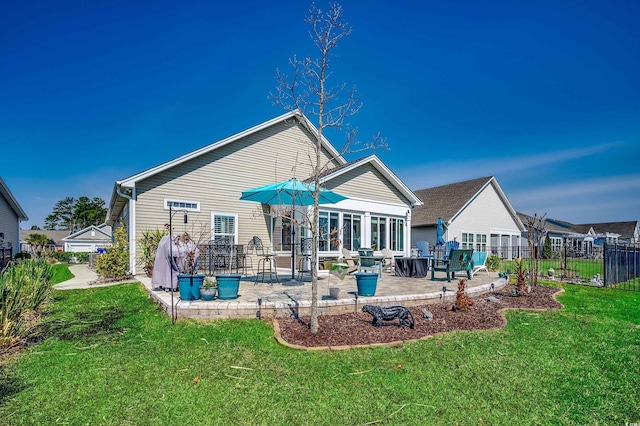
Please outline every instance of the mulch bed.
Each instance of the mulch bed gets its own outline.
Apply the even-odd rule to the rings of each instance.
[[[472,299],[474,304],[465,311],[450,311],[445,309],[453,304],[431,304],[409,308],[415,321],[415,329],[399,327],[397,319],[380,327],[371,326],[372,316],[367,313],[359,312],[337,315],[324,315],[319,318],[319,332],[315,334],[310,333],[308,327],[309,317],[278,319],[282,339],[290,344],[306,347],[327,347],[349,345],[363,345],[401,341],[414,340],[440,333],[456,330],[481,330],[505,326],[506,321],[500,311],[505,308],[551,310],[563,308],[553,295],[561,290],[553,287],[537,286],[526,296],[512,297],[514,286],[509,285],[498,291]],[[423,308],[434,314],[432,320],[428,320],[423,317]],[[499,303],[486,301],[489,296],[499,299]]]

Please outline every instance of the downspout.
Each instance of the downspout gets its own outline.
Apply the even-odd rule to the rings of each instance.
[[[130,224],[128,231],[129,235],[129,239],[130,265],[129,272],[134,276],[136,272],[135,267],[135,254],[136,250],[135,241],[135,217],[131,210],[132,203],[135,202],[133,195],[133,188],[131,196],[127,194],[121,190],[121,187],[118,183],[115,187],[116,193],[117,195],[129,200],[128,207],[130,209],[129,214],[129,218]]]

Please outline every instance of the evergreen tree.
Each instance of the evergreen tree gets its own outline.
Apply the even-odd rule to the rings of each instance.
[[[553,257],[553,253],[552,249],[551,240],[548,233],[547,234],[544,241],[542,257],[544,259],[549,259]]]

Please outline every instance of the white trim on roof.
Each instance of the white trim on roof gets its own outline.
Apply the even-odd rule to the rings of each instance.
[[[18,217],[19,221],[27,221],[28,217],[25,212],[17,201],[8,187],[2,178],[0,176],[0,193],[2,193],[4,197],[7,201]]]
[[[109,238],[112,238],[112,235],[107,234],[105,231],[100,228],[101,227],[107,223],[103,223],[103,224],[97,226],[93,225],[90,226],[82,229],[76,232],[61,239],[61,241],[65,241],[70,239],[74,239],[75,237],[84,233],[92,229],[100,233]]]

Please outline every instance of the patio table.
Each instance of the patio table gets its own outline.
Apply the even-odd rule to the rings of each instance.
[[[429,267],[430,258],[398,257],[400,258],[395,258],[395,276],[412,277],[426,277]]]

